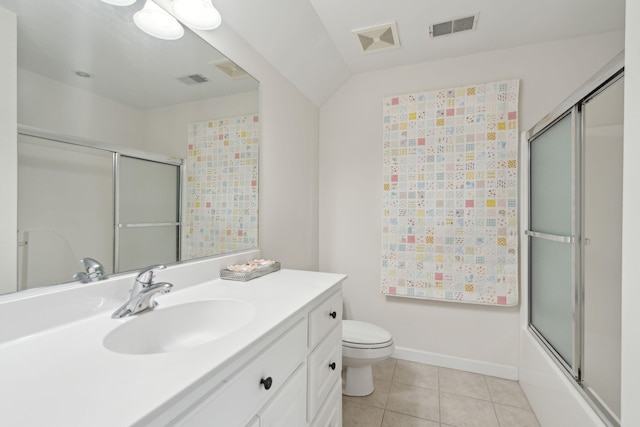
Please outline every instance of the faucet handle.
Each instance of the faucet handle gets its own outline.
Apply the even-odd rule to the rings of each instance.
[[[153,282],[155,270],[161,270],[167,267],[164,265],[154,265],[149,267],[148,267],[140,272],[139,273],[136,278],[136,281],[144,286],[149,286]]]
[[[85,272],[80,272],[73,275],[73,279],[82,281],[83,283],[87,283],[105,279],[109,277],[104,273],[104,266],[99,262],[94,259],[90,258],[84,258],[80,260],[80,261],[85,269]]]
[[[80,260],[83,265],[87,274],[92,275],[92,274],[99,278],[101,278],[104,274],[104,267],[101,263],[96,260],[92,258],[84,258]]]

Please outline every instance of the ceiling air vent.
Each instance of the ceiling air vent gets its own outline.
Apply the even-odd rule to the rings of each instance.
[[[459,32],[476,29],[478,18],[478,14],[471,16],[455,19],[445,22],[430,25],[429,30],[429,34],[431,38],[454,34]]]
[[[229,78],[234,79],[240,78],[248,75],[248,73],[233,62],[229,60],[225,60],[209,64],[214,66],[227,75]]]
[[[179,81],[187,85],[192,85],[209,82],[208,78],[200,74],[194,74],[187,76],[178,78]]]
[[[357,30],[352,31],[358,42],[358,44],[361,48],[363,53],[367,53],[386,49],[400,47],[396,23],[392,22],[384,25]]]

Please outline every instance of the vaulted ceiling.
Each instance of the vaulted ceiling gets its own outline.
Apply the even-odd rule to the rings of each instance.
[[[624,29],[625,0],[357,0],[212,0],[221,13],[224,21],[237,32],[300,90],[317,105],[321,105],[354,74],[364,72],[453,57]],[[396,22],[400,47],[364,53],[352,31],[386,24]],[[477,14],[477,24],[474,30],[437,38],[429,38],[429,25]]]

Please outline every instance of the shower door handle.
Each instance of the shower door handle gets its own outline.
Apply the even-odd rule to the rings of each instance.
[[[543,233],[537,232],[529,230],[525,230],[525,235],[532,237],[540,238],[557,242],[562,243],[573,243],[575,237],[571,236],[565,236]]]

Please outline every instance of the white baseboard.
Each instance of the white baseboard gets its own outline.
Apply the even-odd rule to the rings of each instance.
[[[396,347],[392,357],[398,359],[433,365],[443,367],[497,377],[512,380],[518,380],[518,368],[515,366],[503,365],[458,357],[401,347]]]

